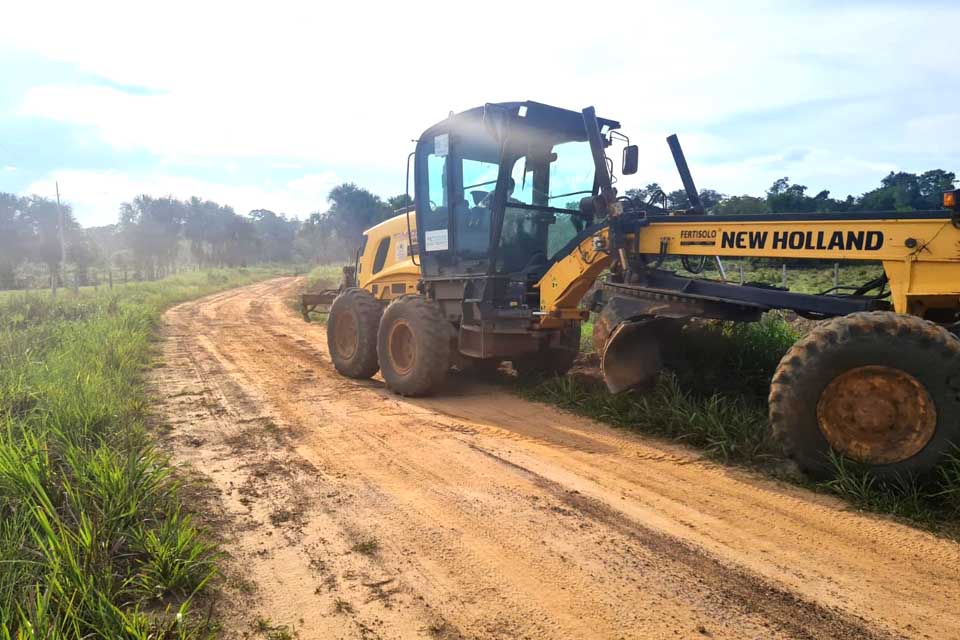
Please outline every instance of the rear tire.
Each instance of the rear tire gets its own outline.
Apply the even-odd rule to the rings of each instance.
[[[395,393],[406,396],[422,396],[430,393],[445,379],[450,359],[451,325],[444,317],[438,304],[419,295],[405,295],[394,300],[386,309],[381,320],[377,343],[381,372],[388,388]]]
[[[344,291],[336,297],[330,309],[327,325],[327,340],[330,357],[337,371],[348,378],[365,379],[372,377],[379,369],[376,346],[378,328],[384,307],[367,290],[352,288]]]
[[[581,340],[581,326],[579,322],[573,325],[562,329],[557,346],[546,348],[535,353],[519,357],[512,363],[519,376],[523,379],[537,377],[551,377],[563,375],[572,367],[579,353]]]
[[[930,472],[960,440],[960,340],[941,327],[916,317],[888,312],[864,312],[838,318],[820,325],[799,341],[783,357],[772,380],[769,402],[771,428],[786,455],[796,461],[802,470],[816,478],[832,478],[834,471],[829,455],[831,450],[861,464],[877,476],[889,478],[899,475],[923,475]]]

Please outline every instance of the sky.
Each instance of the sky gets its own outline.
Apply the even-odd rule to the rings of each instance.
[[[54,197],[54,183],[85,227],[116,222],[120,204],[140,194],[197,196],[233,206],[240,214],[261,207],[298,218],[327,208],[326,195],[335,184],[352,181],[384,197],[404,193],[407,156],[418,134],[450,113],[495,101],[533,100],[578,110],[593,104],[600,116],[617,119],[642,152],[639,173],[619,181],[620,189],[657,182],[669,190],[681,186],[664,139],[678,133],[698,186],[732,195],[761,194],[780,176],[839,197],[869,191],[891,170],[922,171],[939,167],[960,173],[960,45],[960,2],[914,1],[709,2],[701,1],[572,3],[558,2],[308,2],[63,2],[30,1],[5,5],[0,45],[0,191]]]

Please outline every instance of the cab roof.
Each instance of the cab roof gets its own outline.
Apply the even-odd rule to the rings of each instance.
[[[581,112],[561,108],[532,101],[490,103],[455,114],[429,128],[421,135],[420,140],[430,140],[434,136],[451,131],[463,132],[472,130],[477,131],[483,124],[487,114],[495,113],[510,116],[514,123],[521,122],[530,129],[537,130],[559,140],[566,141],[586,141],[587,137]],[[620,127],[620,122],[604,118],[597,119],[603,133]]]

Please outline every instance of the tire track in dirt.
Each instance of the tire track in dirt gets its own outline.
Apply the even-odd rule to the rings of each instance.
[[[677,638],[813,638],[958,637],[958,545],[880,518],[851,513],[835,500],[709,463],[688,450],[617,431],[454,375],[439,397],[409,401],[389,394],[377,380],[359,382],[338,377],[327,360],[323,326],[305,324],[284,302],[299,286],[296,279],[279,279],[178,306],[165,315],[164,366],[154,376],[159,414],[170,427],[166,440],[175,458],[209,483],[204,505],[232,557],[220,604],[231,636],[251,635],[257,617],[296,628],[302,638]]]

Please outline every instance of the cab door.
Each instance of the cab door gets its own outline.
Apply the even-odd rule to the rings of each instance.
[[[452,189],[450,170],[450,135],[445,131],[435,131],[419,141],[417,145],[415,171],[416,180],[415,199],[419,251],[424,275],[435,275],[439,273],[441,266],[449,263],[452,246],[452,211],[450,206]]]

